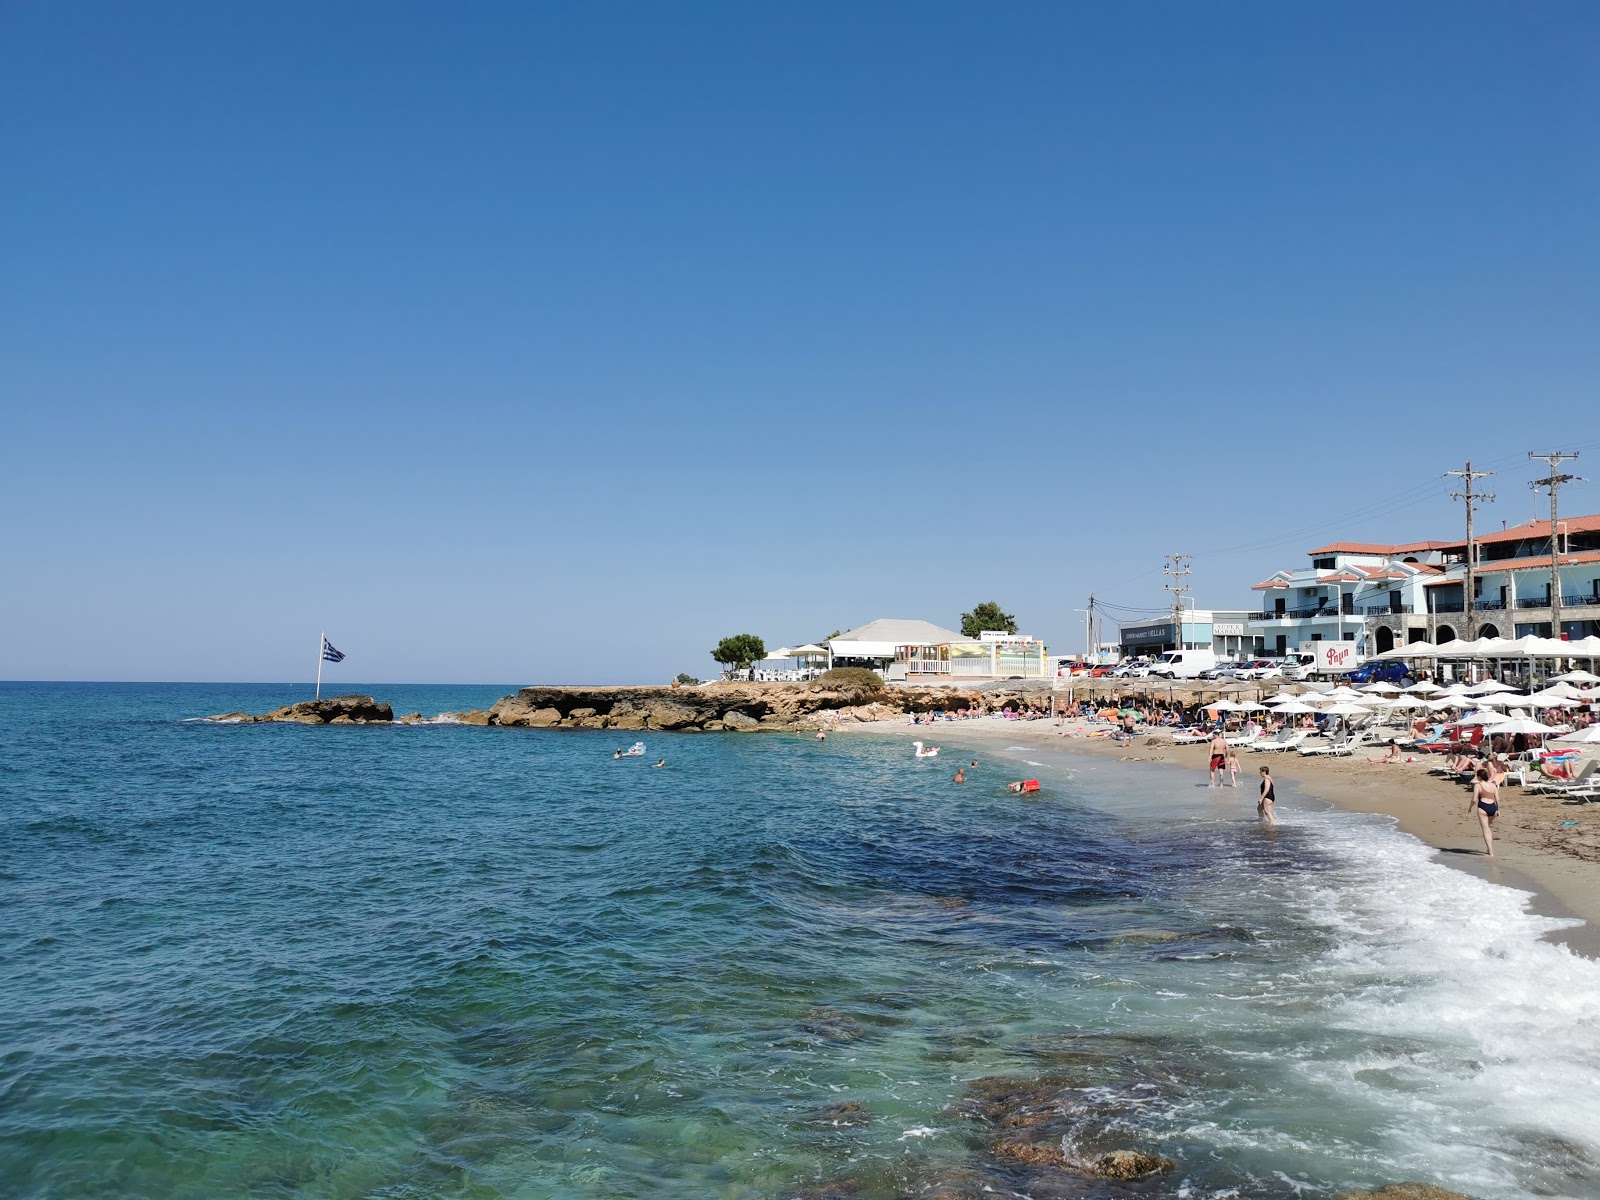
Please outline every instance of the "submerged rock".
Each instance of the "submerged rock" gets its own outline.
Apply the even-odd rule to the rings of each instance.
[[[1471,1196],[1422,1182],[1404,1182],[1387,1185],[1373,1190],[1352,1190],[1340,1194],[1335,1200],[1473,1200]]]
[[[872,1118],[870,1113],[858,1102],[845,1101],[824,1106],[814,1110],[808,1118],[810,1124],[841,1128],[858,1128],[870,1125]]]
[[[994,1144],[993,1153],[1000,1160],[1020,1163],[1031,1166],[1052,1166],[1063,1167],[1068,1165],[1068,1159],[1060,1145],[1053,1143],[1016,1140],[1004,1140]]]
[[[1073,1082],[1062,1077],[1029,1078],[1006,1076],[990,1076],[968,1082],[966,1094],[955,1108],[961,1116],[1001,1128],[1015,1128],[1036,1125],[1064,1113],[1062,1094]]]
[[[859,1040],[866,1033],[860,1023],[851,1016],[826,1007],[818,1006],[810,1010],[799,1024],[799,1028],[808,1034],[834,1042],[847,1043]]]

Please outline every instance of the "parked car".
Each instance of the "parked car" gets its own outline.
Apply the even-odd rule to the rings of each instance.
[[[1400,660],[1380,660],[1374,659],[1364,663],[1346,677],[1352,684],[1364,684],[1376,682],[1385,682],[1406,686],[1412,682],[1412,678],[1406,665]]]
[[[1230,673],[1238,664],[1231,660],[1220,662],[1214,667],[1201,671],[1196,678],[1202,680],[1218,680],[1232,677]]]
[[[1150,662],[1146,659],[1130,659],[1115,666],[1109,672],[1109,677],[1116,678],[1145,677],[1149,674]]]

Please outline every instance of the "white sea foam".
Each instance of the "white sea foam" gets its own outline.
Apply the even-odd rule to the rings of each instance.
[[[1388,1152],[1397,1167],[1442,1174],[1462,1190],[1481,1197],[1528,1194],[1600,1196],[1600,1176],[1583,1159],[1600,1160],[1600,964],[1543,937],[1577,922],[1530,913],[1527,894],[1440,864],[1431,849],[1379,819],[1341,813],[1297,814],[1314,848],[1331,856],[1333,868],[1283,878],[1281,901],[1334,942],[1311,966],[1280,980],[1286,1011],[1315,996],[1324,1033],[1304,1046],[1295,1066],[1308,1083],[1353,1105],[1376,1106],[1393,1114]]]

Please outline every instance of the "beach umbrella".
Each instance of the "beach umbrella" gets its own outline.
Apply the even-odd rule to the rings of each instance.
[[[1435,712],[1463,706],[1461,700],[1457,697],[1444,696],[1425,701],[1426,706]]]
[[[1495,725],[1498,732],[1498,726],[1511,719],[1504,714],[1486,710],[1479,710],[1459,719],[1455,724],[1463,726],[1478,725]]]
[[[1340,700],[1320,710],[1327,714],[1344,716],[1349,715],[1369,715],[1373,712],[1371,708],[1345,700]]]
[[[1502,722],[1494,724],[1491,731],[1495,734],[1506,734],[1543,735],[1560,733],[1566,727],[1552,727],[1528,718],[1511,718]]]
[[[1402,696],[1389,702],[1390,708],[1395,711],[1408,710],[1421,710],[1429,707],[1427,701],[1417,697]]]
[[[1562,735],[1555,740],[1569,744],[1600,744],[1600,724],[1595,724],[1574,732]]]
[[[1556,695],[1545,692],[1526,697],[1523,703],[1537,707],[1554,708],[1579,707],[1585,702],[1581,698]]]
[[[1474,702],[1481,707],[1507,707],[1515,705],[1525,706],[1528,702],[1527,698],[1517,694],[1509,695],[1494,694],[1476,697]]]
[[[1557,684],[1540,691],[1532,693],[1528,696],[1529,703],[1544,704],[1560,700],[1574,700],[1581,701],[1583,693],[1569,684]]]
[[[1204,706],[1207,711],[1220,712],[1229,712],[1240,711],[1240,707],[1226,700],[1220,700]]]
[[[1413,684],[1401,690],[1422,695],[1432,694],[1442,690],[1439,686],[1427,680],[1423,680]]]
[[[1268,710],[1279,714],[1290,715],[1304,715],[1319,712],[1317,708],[1292,699],[1283,703],[1274,705]]]
[[[1245,702],[1234,705],[1234,711],[1241,712],[1252,712],[1267,711],[1266,706],[1262,704],[1249,702]]]
[[[1368,693],[1398,693],[1402,691],[1400,687],[1394,684],[1383,681],[1378,681],[1364,686],[1361,690]]]
[[[1512,691],[1516,689],[1497,680],[1487,679],[1466,689],[1470,693],[1478,695],[1500,692]]]
[[[1553,681],[1570,684],[1591,684],[1600,683],[1600,677],[1584,670],[1573,670],[1554,677]]]

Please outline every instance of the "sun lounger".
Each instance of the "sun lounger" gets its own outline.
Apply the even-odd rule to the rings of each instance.
[[[1577,768],[1573,777],[1567,780],[1544,778],[1538,783],[1529,785],[1529,794],[1552,794],[1569,795],[1573,793],[1586,791],[1596,786],[1600,767],[1600,759],[1585,759]]]
[[[1365,738],[1359,731],[1351,734],[1339,734],[1327,742],[1317,745],[1299,748],[1297,753],[1303,756],[1347,756],[1353,754],[1355,749],[1367,743]]]
[[[1258,742],[1249,747],[1251,752],[1284,752],[1295,750],[1311,736],[1308,730],[1285,730],[1276,738]]]

